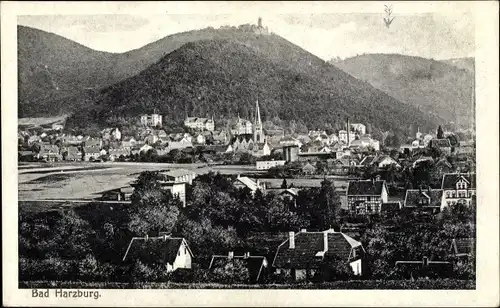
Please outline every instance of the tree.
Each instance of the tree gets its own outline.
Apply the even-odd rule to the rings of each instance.
[[[437,134],[437,139],[443,139],[444,137],[444,133],[442,128],[440,124],[438,127]]]
[[[284,178],[282,183],[281,186],[282,189],[287,189],[288,187],[288,185],[286,179]]]
[[[168,232],[172,230],[177,220],[181,203],[177,197],[174,198],[170,192],[162,189],[159,183],[160,177],[158,173],[146,171],[139,175],[138,180],[131,198],[132,203],[130,209],[130,221],[128,226],[131,231],[139,235],[149,234],[151,232]]]
[[[459,146],[459,139],[457,135],[455,134],[451,134],[446,137],[449,140],[452,147],[456,147]]]
[[[321,264],[319,269],[315,274],[314,280],[320,282],[324,282],[342,280],[346,280],[354,276],[354,274],[352,269],[349,265],[347,261],[342,259],[336,255],[330,257],[326,257]]]
[[[223,266],[216,268],[211,274],[213,281],[218,282],[233,284],[234,283],[248,283],[250,279],[250,275],[247,267],[244,260],[233,259],[229,261]]]
[[[319,190],[318,194],[316,198],[316,210],[313,209],[312,217],[316,218],[317,227],[323,230],[328,229],[333,226],[336,222],[337,215],[340,208],[340,198],[332,182],[326,179],[321,182],[321,186]]]

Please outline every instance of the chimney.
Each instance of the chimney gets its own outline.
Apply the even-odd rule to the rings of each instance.
[[[307,232],[307,230],[305,229],[301,229],[300,232]]]
[[[423,259],[422,264],[424,267],[428,266],[428,257],[424,256]]]
[[[245,260],[246,259],[250,257],[250,252],[245,252],[244,255]]]
[[[329,232],[325,231],[323,233],[323,240],[324,248],[324,252],[328,251],[328,233]]]
[[[294,231],[290,231],[289,234],[289,247],[290,249],[294,249],[295,247],[295,236]]]
[[[229,251],[228,254],[228,259],[231,259],[229,260],[233,259],[234,255],[234,252],[233,251]]]
[[[146,242],[148,239],[148,235],[146,233],[145,238]]]

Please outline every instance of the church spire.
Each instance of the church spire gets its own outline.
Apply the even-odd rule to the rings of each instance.
[[[254,120],[255,124],[260,125],[261,123],[261,119],[259,105],[258,100],[257,98],[256,105],[255,122]]]

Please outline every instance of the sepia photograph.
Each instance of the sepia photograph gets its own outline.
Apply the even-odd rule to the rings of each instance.
[[[242,11],[216,10],[201,12],[174,12],[163,6],[148,12],[128,10],[118,13],[36,13],[16,15],[16,58],[17,117],[13,116],[17,130],[17,225],[11,231],[17,246],[17,279],[15,288],[26,290],[32,299],[77,297],[98,300],[106,289],[347,290],[477,290],[478,210],[482,182],[476,178],[476,131],[477,19],[473,4],[448,3],[448,10],[411,10],[411,3],[373,2],[369,11],[280,11],[255,2]]]

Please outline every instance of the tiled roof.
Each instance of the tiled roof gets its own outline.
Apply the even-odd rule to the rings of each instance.
[[[231,144],[237,141],[241,143],[244,139],[246,142],[250,142],[248,141],[253,140],[253,134],[243,134],[235,136],[231,139]]]
[[[360,165],[364,166],[368,166],[372,164],[372,163],[375,159],[375,156],[371,155],[364,157],[362,161],[361,160]]]
[[[443,190],[439,189],[421,189],[423,190],[415,189],[408,189],[406,192],[405,201],[404,203],[405,207],[416,207],[423,206],[419,204],[419,199],[425,199],[430,198],[430,203],[425,207],[440,207],[441,205],[443,194]]]
[[[382,203],[381,210],[381,211],[386,212],[396,211],[400,209],[401,207],[401,203],[398,201],[388,201],[390,202]]]
[[[456,184],[459,180],[463,178],[464,179],[469,183],[470,183],[468,188],[471,188],[475,189],[476,187],[476,177],[475,173],[449,173],[451,174],[446,174],[443,176],[442,185],[441,189],[454,189],[456,188]]]
[[[430,140],[430,146],[443,147],[451,147],[451,145],[449,139],[434,139]]]
[[[149,264],[167,263],[172,264],[175,260],[180,247],[184,239],[182,238],[176,238],[165,236],[166,237],[161,236],[157,237],[133,237],[123,258],[123,261],[129,260],[132,261],[139,260],[144,263]],[[192,254],[188,246],[188,250],[191,255]]]
[[[348,185],[347,195],[357,195],[380,196],[382,192],[382,189],[385,184],[385,181],[360,180],[356,181],[350,181]]]
[[[317,252],[324,251],[324,232],[300,232],[294,235],[295,248],[289,249],[289,239],[283,242],[278,248],[275,258],[273,262],[273,266],[279,268],[297,268],[301,269],[310,268],[318,268],[324,259],[316,257]],[[328,232],[328,250],[324,253],[324,258],[328,258],[336,256],[348,262],[351,253],[351,249],[355,247],[361,246],[361,243],[342,233],[338,232]]]
[[[263,256],[251,256],[247,257],[241,256],[235,256],[231,259],[228,258],[228,256],[214,255],[209,266],[209,270],[213,271],[218,268],[221,268],[225,266],[229,263],[234,262],[234,260],[242,261],[248,270],[251,282],[257,282],[261,276],[263,268],[267,266],[267,259]]]

